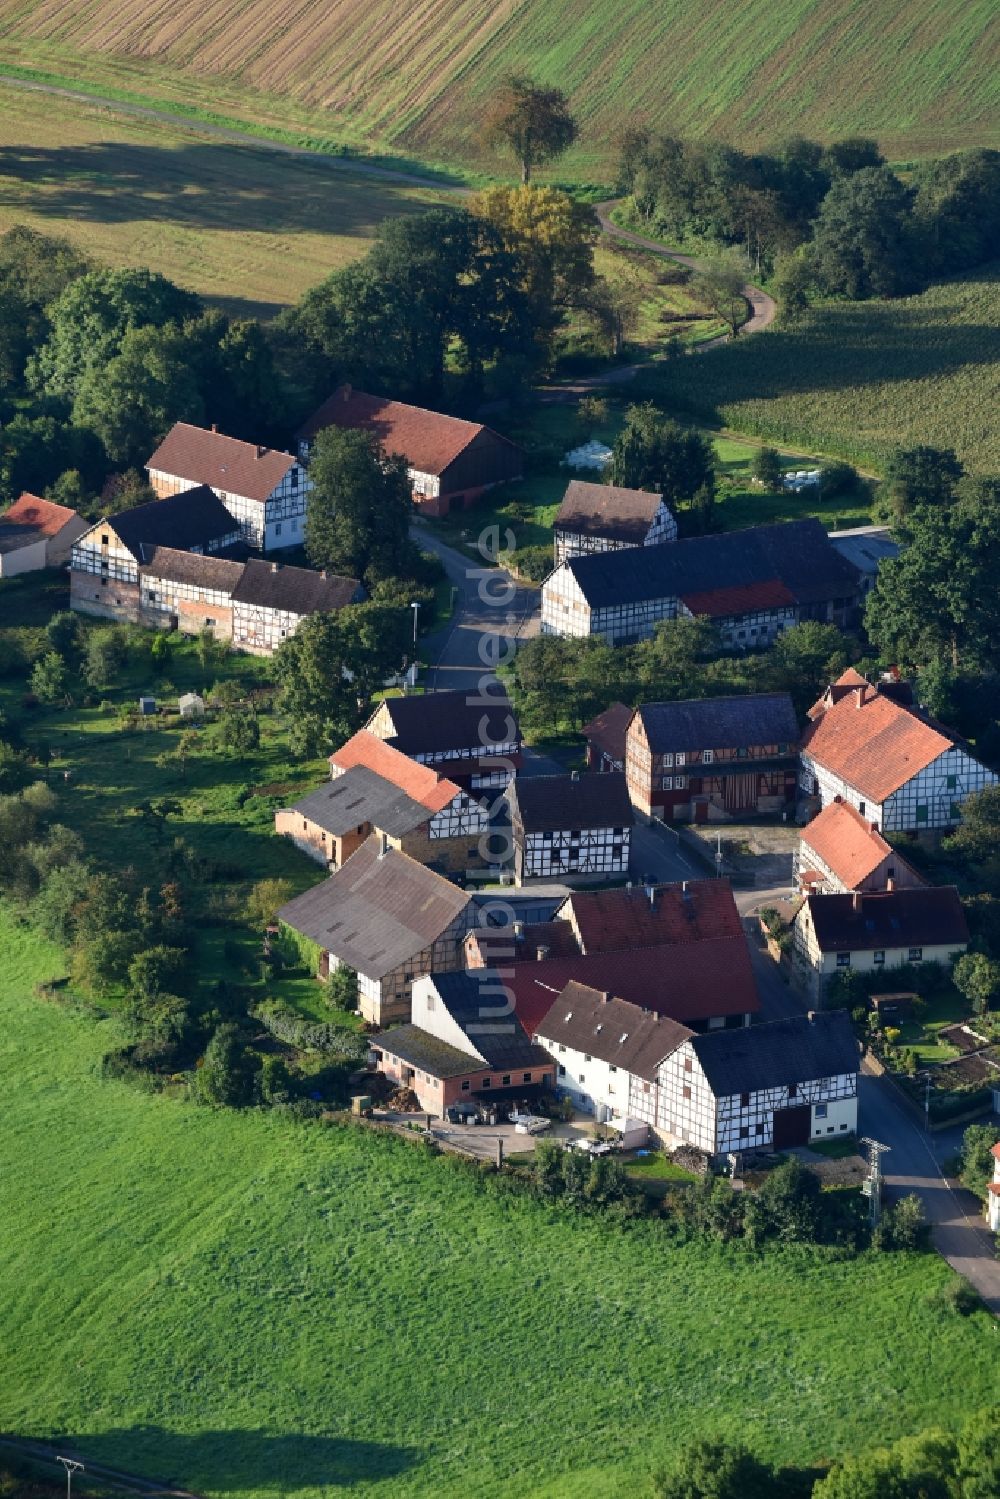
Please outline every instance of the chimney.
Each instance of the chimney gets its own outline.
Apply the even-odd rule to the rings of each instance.
[[[893,892],[895,888],[895,879],[891,876],[889,876],[886,881],[886,892],[889,893]]]
[[[852,908],[855,913],[860,913],[862,906],[862,892],[858,890],[852,892]]]
[[[654,886],[650,884],[645,887],[646,896],[651,910],[655,908],[655,896],[656,892]]]
[[[257,444],[256,449],[256,457],[258,460],[263,457],[267,450],[266,447]]]
[[[344,402],[349,402],[352,396],[352,386],[350,383],[346,383],[342,386],[341,395]]]
[[[524,933],[525,929],[523,921],[515,921],[513,924],[513,934],[515,941],[522,941],[524,937]]]
[[[211,429],[210,429],[212,433],[217,433],[218,431],[217,423],[213,422],[211,424]]]
[[[608,1004],[611,999],[611,992],[604,989],[601,994],[601,1002],[604,1004]]]
[[[855,708],[860,710],[864,705],[865,690],[864,686],[858,686],[854,688]]]
[[[807,1013],[807,1020],[811,1026],[812,1025],[815,1024],[816,1018],[816,1011],[810,1009]]]
[[[271,565],[271,569],[272,573],[276,573],[279,571],[280,565],[277,561],[272,561]]]
[[[682,881],[682,895],[685,899],[689,897],[688,886],[688,882],[686,879]]]
[[[320,571],[320,576],[323,581],[328,581],[328,570],[324,568]]]
[[[578,769],[571,770],[571,780],[574,782],[578,782],[580,778],[580,773]]]
[[[389,847],[387,835],[383,832],[378,832],[378,857],[381,861],[386,855]]]
[[[537,950],[537,959],[540,963],[548,958],[550,950],[549,946],[540,943]]]

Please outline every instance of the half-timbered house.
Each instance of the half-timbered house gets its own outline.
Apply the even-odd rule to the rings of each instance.
[[[150,485],[162,499],[197,485],[209,486],[235,519],[242,540],[250,547],[267,552],[303,544],[306,503],[310,482],[304,468],[293,455],[223,435],[214,428],[206,429],[179,421],[146,463]]]
[[[796,788],[798,727],[793,704],[787,692],[643,704],[632,716],[626,736],[626,777],[632,804],[641,815],[671,821],[701,822],[780,811],[794,803]]]
[[[469,691],[451,691],[385,699],[364,726],[367,731],[421,764],[429,765],[461,786],[473,790],[505,787],[521,764],[523,743],[514,708],[504,693],[473,688]]]
[[[423,1110],[443,1117],[448,1106],[472,1100],[506,1109],[552,1087],[555,1068],[547,1051],[532,1041],[510,1006],[502,979],[487,968],[475,973],[438,973],[416,980],[412,987],[412,1022],[383,1032],[372,1040],[378,1069],[393,1082],[414,1092]]]
[[[615,486],[598,484],[574,479],[569,484],[554,521],[554,560],[556,566],[571,557],[675,542],[678,532],[677,523],[661,494]]]
[[[233,643],[238,649],[255,654],[271,654],[287,638],[293,635],[303,619],[316,612],[332,612],[364,600],[365,592],[359,580],[331,573],[253,559],[247,562],[233,593]]]
[[[239,544],[237,523],[211,490],[203,485],[178,493],[167,500],[150,502],[95,523],[74,542],[70,556],[71,583],[70,600],[72,609],[97,616],[141,622],[140,570],[158,548],[216,557]]]
[[[859,891],[848,894],[807,895],[792,922],[793,975],[798,986],[817,1004],[824,1003],[831,978],[838,972],[882,973],[906,965],[937,963],[947,966],[966,949],[970,936],[960,898],[955,886],[922,886],[882,891]]]
[[[580,879],[605,880],[628,872],[633,814],[624,775],[618,772],[599,776],[572,774],[522,778],[512,781],[505,796],[510,814],[515,878],[518,884],[533,879],[571,881]]]
[[[747,648],[767,645],[788,625],[812,618],[846,627],[856,619],[862,591],[857,571],[832,547],[819,520],[809,519],[687,539],[674,544],[578,557],[560,563],[542,585],[541,632],[576,638],[598,636],[615,645],[649,638],[661,620],[702,612],[715,620],[731,645]]]
[[[623,704],[615,702],[582,728],[582,733],[586,741],[586,761],[588,769],[604,772],[625,771],[626,747],[626,734],[635,710]]]
[[[795,859],[796,884],[803,893],[827,894],[883,890],[924,885],[922,877],[881,835],[876,824],[863,817],[852,805],[838,797],[824,808],[802,831]]]
[[[470,897],[450,881],[389,845],[386,838],[372,835],[330,878],[293,899],[278,911],[278,920],[312,945],[317,975],[322,978],[342,966],[357,971],[360,1012],[369,1023],[410,1022],[412,981],[430,973],[453,971],[462,967],[462,939],[473,922]]]
[[[456,508],[466,508],[490,488],[523,477],[523,455],[516,445],[484,425],[359,391],[345,384],[310,417],[297,434],[298,453],[305,462],[317,434],[325,428],[336,427],[363,430],[375,438],[386,455],[405,458],[415,506],[421,513],[441,517]]]
[[[883,832],[941,833],[961,822],[963,801],[971,794],[997,782],[998,777],[975,759],[964,741],[916,707],[900,701],[894,683],[873,685],[851,668],[832,684],[809,712],[809,722],[802,736],[800,787],[806,798],[817,798],[821,808],[840,798]]]

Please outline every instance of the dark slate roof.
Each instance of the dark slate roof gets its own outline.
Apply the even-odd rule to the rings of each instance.
[[[196,548],[207,551],[238,531],[238,523],[210,488],[201,485],[164,499],[153,501],[109,517],[102,523],[109,526],[138,561],[143,562],[157,545],[187,552]]]
[[[616,1066],[645,1080],[653,1081],[660,1063],[694,1033],[670,1018],[646,1010],[574,980],[568,983],[538,1027],[536,1034],[546,1043],[562,1044]]]
[[[193,553],[163,546],[143,550],[146,558],[142,570],[144,575],[177,583],[184,583],[229,594],[233,593],[245,570],[242,563],[215,555]]]
[[[571,774],[520,778],[513,782],[506,793],[513,823],[520,820],[526,833],[550,831],[595,829],[633,826],[634,816],[624,773],[616,772],[609,773],[589,772],[575,777]]]
[[[600,536],[641,546],[655,518],[662,500],[661,494],[573,479],[569,484],[553,524],[556,531]]]
[[[858,591],[858,574],[831,544],[821,522],[809,519],[687,539],[670,545],[594,554],[566,561],[587,602],[596,609],[660,598],[671,598],[775,580],[782,582],[800,604],[834,596],[854,596]]]
[[[722,1030],[694,1036],[690,1042],[714,1095],[718,1098],[857,1072],[861,1053],[848,1013],[844,1009],[794,1017],[738,1030]]]
[[[959,894],[955,886],[903,888],[894,891],[851,894],[811,895],[806,901],[820,951],[863,951],[901,947],[962,946],[969,941],[969,933]]]
[[[457,1048],[413,1024],[405,1024],[384,1032],[373,1038],[372,1045],[437,1078],[450,1078],[483,1071],[483,1064],[480,1058]]]
[[[786,693],[773,693],[643,704],[636,710],[653,753],[710,749],[729,749],[761,745],[796,744],[800,735],[791,697]]]
[[[497,1069],[532,1068],[548,1064],[550,1060],[546,1052],[532,1042],[516,1013],[512,994],[508,997],[502,971],[485,968],[464,972],[432,974],[431,978],[440,1000],[454,1021],[468,1037],[470,1043],[485,1059],[488,1066]]]
[[[278,911],[279,919],[351,967],[373,979],[381,979],[431,945],[469,905],[469,897],[453,883],[391,847],[380,859],[377,838],[371,837],[330,878],[293,899]]]
[[[491,753],[490,740],[497,744],[521,739],[513,707],[506,695],[490,691],[488,703],[476,692],[458,690],[387,699],[384,706],[389,710],[395,732],[389,741],[404,754],[437,752],[465,748],[481,750],[485,756]],[[508,717],[514,725],[513,735],[509,731]]]
[[[394,784],[365,767],[356,766],[301,799],[290,809],[335,836],[340,836],[365,823],[394,837],[400,837],[430,819],[432,813]]]
[[[234,601],[269,608],[302,616],[321,611],[334,611],[364,598],[364,591],[358,579],[261,560],[252,560],[247,563],[242,577],[234,592]]]

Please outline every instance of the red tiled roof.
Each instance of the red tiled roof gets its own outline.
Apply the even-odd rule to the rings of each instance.
[[[262,447],[182,422],[177,422],[147,462],[147,468],[219,490],[262,502],[280,483],[297,459],[288,453]]]
[[[377,438],[386,454],[402,454],[410,468],[425,473],[439,475],[483,432],[489,430],[482,425],[343,386],[310,417],[297,434],[300,439],[311,440],[319,431],[330,426],[367,430]]]
[[[792,605],[796,602],[795,595],[779,578],[681,595],[682,601],[692,614],[717,618]]]
[[[654,886],[652,901],[645,888],[578,891],[568,896],[556,915],[574,917],[585,954],[668,946],[681,947],[723,937],[743,937],[743,928],[728,879],[688,881],[686,891],[681,884]]]
[[[739,936],[717,937],[683,946],[646,947],[632,952],[612,951],[539,962],[516,963],[499,969],[512,995],[517,1016],[531,1036],[568,982],[575,980],[644,1008],[686,1024],[704,1021],[711,1017],[758,1012],[760,1005],[746,941],[741,928]]]
[[[852,806],[838,797],[802,830],[801,842],[818,857],[849,890],[855,889],[894,851],[873,825]]]
[[[626,734],[635,710],[619,702],[615,702],[581,729],[585,739],[616,761],[624,761]]]
[[[474,945],[485,966],[501,964],[507,961],[538,961],[539,950],[545,949],[546,960],[578,955],[579,951],[571,924],[563,920],[527,924],[521,934],[516,936],[510,926],[497,927],[481,926],[468,934],[466,942]]]
[[[1000,1160],[1000,1141],[999,1141],[991,1147],[991,1153],[996,1159]],[[997,1183],[998,1188],[1000,1188],[1000,1183]]]
[[[803,731],[802,752],[878,804],[954,745],[958,740],[917,712],[882,694],[867,683],[847,685],[842,677],[835,686],[849,687],[845,695],[813,710],[812,722]]]
[[[3,522],[33,529],[43,536],[50,537],[57,535],[67,523],[77,517],[77,512],[72,509],[38,497],[25,491],[0,517]]]
[[[821,715],[830,704],[837,702],[844,697],[855,687],[865,688],[870,685],[866,679],[852,667],[848,667],[835,682],[829,686],[821,697],[808,711],[807,717],[812,719]]]
[[[362,729],[329,757],[330,763],[345,771],[360,765],[393,784],[431,812],[442,811],[460,794],[460,786],[442,777],[430,767],[418,764],[384,741]]]

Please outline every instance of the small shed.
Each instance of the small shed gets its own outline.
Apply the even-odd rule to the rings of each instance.
[[[871,1006],[880,1020],[892,1022],[910,1018],[914,1005],[919,999],[919,995],[913,990],[880,994],[873,994],[870,999]]]
[[[138,704],[139,713],[144,716],[150,716],[155,714],[157,710],[155,697],[149,694],[145,694],[139,697]]]
[[[204,700],[199,694],[191,692],[180,696],[178,704],[181,717],[185,719],[196,719],[203,718],[205,713],[205,705]]]

